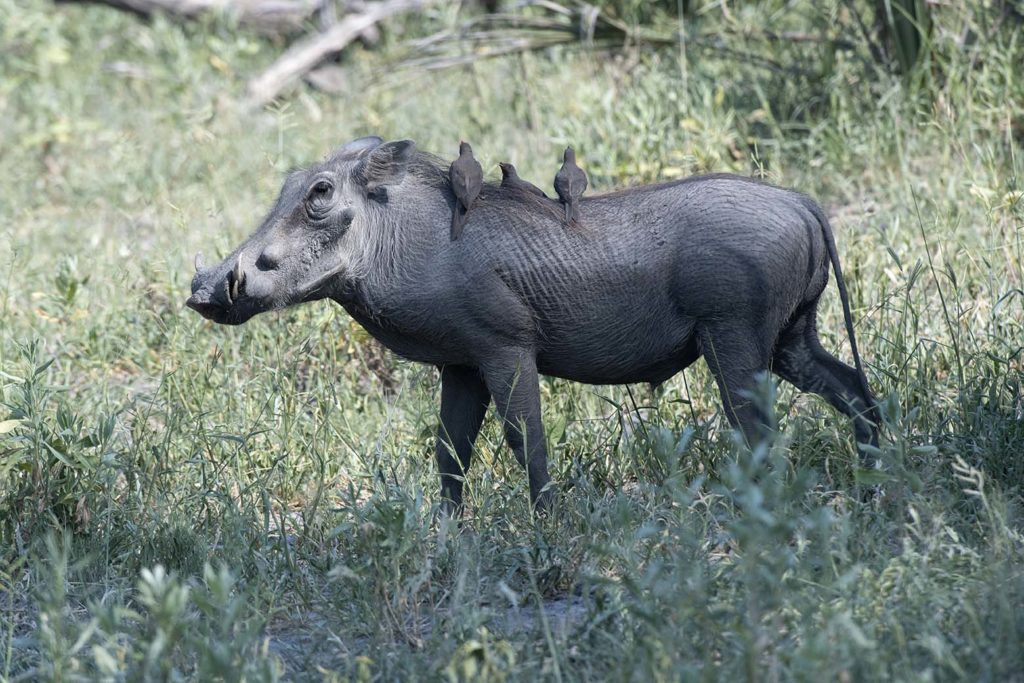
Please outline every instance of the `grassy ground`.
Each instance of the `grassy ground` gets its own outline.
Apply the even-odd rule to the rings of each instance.
[[[835,53],[824,44],[759,42],[736,37],[761,26],[839,33],[852,21],[840,3],[753,1],[726,13],[714,4],[699,19],[754,57],[701,49],[599,53],[567,49],[428,74],[386,67],[403,38],[389,33],[380,52],[349,55],[350,92],[334,97],[300,90],[266,111],[239,109],[245,79],[273,59],[278,47],[214,21],[184,27],[91,7],[0,1],[0,680],[880,680],[1024,680],[1024,387],[1024,186],[1024,52],[1019,25],[990,26],[965,3],[948,3],[937,24],[932,62],[908,80],[886,75],[865,61],[867,48]],[[750,453],[736,447],[718,412],[717,391],[701,363],[659,391],[543,381],[544,411],[560,502],[549,519],[531,517],[526,484],[489,419],[468,484],[469,511],[461,528],[439,521],[432,444],[438,395],[436,371],[393,359],[328,302],[260,317],[239,328],[216,327],[183,308],[196,250],[223,255],[255,227],[288,167],[321,157],[342,141],[367,133],[413,138],[425,149],[451,156],[460,137],[472,141],[487,170],[509,157],[529,179],[548,180],[564,143],[575,144],[597,190],[714,170],[756,174],[817,196],[834,219],[870,381],[883,401],[888,423],[881,474],[858,473],[849,424],[817,399],[769,386],[781,423],[772,447]],[[834,286],[821,313],[825,343],[849,358]],[[455,19],[446,10],[406,30],[433,30]],[[886,496],[862,505],[857,492],[878,482]],[[986,37],[959,43],[964,20]],[[804,71],[774,71],[766,58]]]

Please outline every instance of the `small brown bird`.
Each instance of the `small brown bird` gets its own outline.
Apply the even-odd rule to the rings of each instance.
[[[514,189],[545,198],[549,197],[538,187],[518,176],[515,166],[508,162],[498,162],[502,173],[502,178],[501,187],[509,189]]]
[[[452,241],[456,240],[462,233],[468,212],[476,201],[482,188],[483,178],[482,167],[473,156],[472,149],[468,142],[462,141],[460,145],[460,156],[450,165],[449,176],[453,192],[456,198],[456,204],[453,211],[450,235]]]
[[[585,172],[576,165],[576,159],[574,149],[570,146],[564,151],[563,163],[554,180],[554,188],[561,201],[565,206],[567,224],[573,224],[579,221],[579,214],[578,201],[588,186],[588,181]]]

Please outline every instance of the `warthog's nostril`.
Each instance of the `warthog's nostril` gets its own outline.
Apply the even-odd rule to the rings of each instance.
[[[199,313],[209,319],[214,319],[219,314],[226,310],[223,299],[218,297],[216,293],[206,289],[199,289],[192,294],[186,301],[186,305]]]

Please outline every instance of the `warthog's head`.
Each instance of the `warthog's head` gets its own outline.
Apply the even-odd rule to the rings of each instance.
[[[257,231],[220,264],[204,268],[199,255],[187,305],[216,323],[240,324],[259,313],[329,296],[339,283],[366,266],[367,254],[373,251],[373,241],[387,210],[388,188],[400,185],[416,149],[412,141],[385,142],[378,137],[365,137],[347,144],[320,165],[289,173],[276,204]]]

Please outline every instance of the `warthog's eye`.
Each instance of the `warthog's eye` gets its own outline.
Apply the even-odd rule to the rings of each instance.
[[[315,197],[329,195],[333,190],[333,186],[328,180],[321,180],[312,186],[310,193],[311,197]]]
[[[328,180],[321,179],[312,185],[307,195],[306,202],[306,209],[311,218],[318,219],[323,218],[328,211],[330,207],[331,200],[334,194],[334,185]]]

